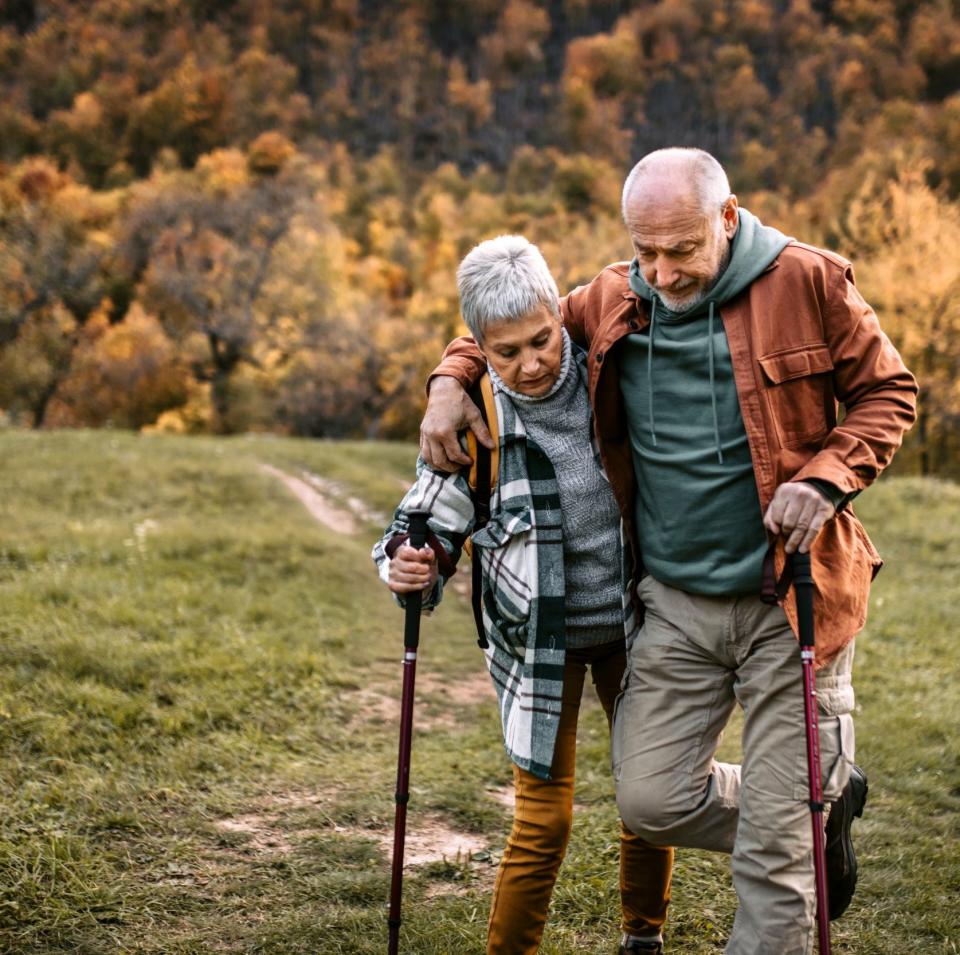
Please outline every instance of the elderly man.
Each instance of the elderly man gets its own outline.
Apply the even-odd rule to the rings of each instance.
[[[825,799],[833,805],[827,830],[832,917],[847,907],[857,878],[849,827],[866,799],[866,779],[853,765],[852,640],[865,621],[869,584],[881,561],[848,503],[885,468],[915,417],[916,384],[854,285],[850,265],[837,255],[792,241],[739,207],[720,164],[701,150],[669,149],[649,154],[631,171],[623,190],[623,215],[636,254],[632,262],[609,266],[562,301],[562,319],[573,340],[588,345],[589,387],[600,451],[633,549],[646,622],[630,648],[629,666],[615,722],[612,756],[620,812],[627,827],[650,842],[733,852],[733,879],[740,903],[726,951],[732,955],[805,955],[812,951],[815,912],[795,601],[770,606],[760,598],[767,542],[776,541],[775,570],[782,571],[786,553],[811,551],[817,587],[820,740]],[[422,440],[423,456],[441,468],[463,463],[455,431],[468,424],[483,438],[486,433],[460,387],[478,374],[482,364],[472,344],[462,340],[450,347],[433,380]],[[744,714],[742,767],[719,763],[714,758],[723,728],[738,702]]]

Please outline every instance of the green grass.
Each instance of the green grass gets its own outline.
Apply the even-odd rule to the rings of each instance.
[[[2,433],[0,447],[0,951],[30,953],[375,953],[383,952],[390,860],[381,840],[392,824],[397,739],[389,701],[399,697],[401,615],[374,576],[368,553],[379,527],[345,539],[310,520],[300,503],[258,465],[323,475],[384,513],[394,506],[415,454],[407,445],[307,442],[272,438],[194,439],[107,433]],[[960,488],[947,484],[897,478],[864,494],[859,510],[889,564],[875,585],[870,624],[858,643],[858,759],[871,776],[869,811],[855,830],[863,868],[852,912],[833,928],[838,953],[956,953],[960,944],[958,830],[960,697],[955,627],[960,561]],[[438,687],[483,676],[468,604],[454,595],[424,626],[412,778],[411,829],[428,818],[476,835],[490,846],[490,861],[451,858],[407,871],[404,902],[404,951],[432,954],[482,952],[490,882],[509,818],[488,791],[509,781],[493,707],[484,701],[453,703]],[[615,814],[606,764],[606,733],[598,706],[587,706],[582,720],[576,826],[542,950],[546,953],[606,953],[614,950],[617,920]],[[735,905],[725,857],[680,851],[669,931],[671,952],[720,953]],[[736,756],[735,731],[723,751]]]

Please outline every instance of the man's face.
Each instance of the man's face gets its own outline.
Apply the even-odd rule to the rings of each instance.
[[[646,282],[672,311],[681,312],[693,307],[705,298],[729,261],[729,243],[736,231],[738,220],[736,198],[731,196],[720,210],[704,212],[700,203],[690,198],[676,198],[670,200],[635,202],[629,211],[628,227],[641,272]]]
[[[544,395],[552,388],[559,375],[562,362],[562,337],[559,319],[546,306],[541,306],[520,319],[501,322],[487,327],[480,348],[492,367],[510,389],[521,394],[537,397]]]

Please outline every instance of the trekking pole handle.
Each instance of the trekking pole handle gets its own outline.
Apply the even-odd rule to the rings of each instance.
[[[793,569],[793,580],[796,588],[799,644],[805,648],[812,648],[815,644],[813,605],[814,580],[813,580],[810,554],[797,552],[792,555]]]
[[[405,620],[404,645],[407,650],[416,650],[419,643],[420,616],[422,604],[422,591],[408,593],[405,602],[406,613]],[[428,528],[427,522],[430,515],[429,511],[413,511],[408,513],[408,542],[411,547],[418,550],[425,545]]]
[[[418,510],[409,512],[407,516],[408,520],[409,545],[417,549],[422,548],[425,544],[428,531],[428,520],[431,512]]]

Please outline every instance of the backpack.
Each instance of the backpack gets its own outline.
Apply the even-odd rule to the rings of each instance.
[[[469,428],[466,433],[467,450],[473,461],[468,474],[468,482],[476,515],[474,531],[481,530],[489,520],[491,495],[496,483],[499,466],[499,444],[498,419],[492,384],[488,374],[484,373],[469,391],[470,396],[477,406],[493,440],[494,449],[490,450],[480,443]],[[482,613],[482,578],[480,557],[468,537],[463,546],[472,559],[472,587],[471,602],[478,635],[478,645],[485,650],[488,645],[483,628]]]

